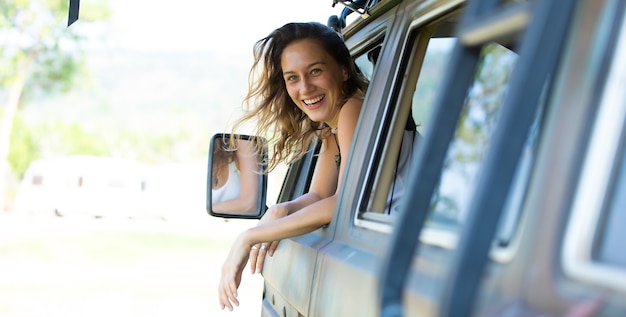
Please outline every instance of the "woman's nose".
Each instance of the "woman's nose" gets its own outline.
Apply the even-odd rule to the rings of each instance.
[[[301,93],[306,93],[311,91],[314,90],[314,86],[312,82],[309,78],[304,77],[300,82],[300,89]]]

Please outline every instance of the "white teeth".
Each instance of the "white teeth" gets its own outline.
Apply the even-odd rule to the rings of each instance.
[[[303,100],[307,105],[310,105],[318,102],[322,100],[324,96],[320,96],[318,97],[313,99]]]

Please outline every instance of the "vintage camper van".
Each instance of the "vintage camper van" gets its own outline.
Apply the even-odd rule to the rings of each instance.
[[[332,222],[308,234],[281,241],[275,255],[265,261],[262,316],[451,316],[626,316],[626,3],[620,0],[467,0],[407,0],[353,1],[333,1],[346,6],[345,13],[329,20],[345,39],[355,61],[370,81]],[[418,123],[421,136],[414,150],[408,192],[402,199],[400,215],[391,218],[383,213],[385,199],[390,188],[403,128],[409,114]],[[286,201],[306,193],[314,167],[316,144],[310,144],[312,151],[288,170],[278,201]],[[258,217],[273,202],[259,201]],[[377,59],[368,58],[375,51]]]

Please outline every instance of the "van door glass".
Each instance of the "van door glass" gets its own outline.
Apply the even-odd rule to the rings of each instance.
[[[375,64],[377,60],[378,56],[383,45],[379,45],[374,48],[370,50],[366,53],[354,57],[354,61],[360,72],[370,81],[372,80]]]
[[[474,83],[469,90],[454,137],[449,147],[439,183],[431,200],[431,213],[427,223],[428,227],[458,232],[469,208],[469,204],[483,159],[483,154],[487,152],[492,133],[495,127],[505,95],[508,82],[516,60],[517,54],[498,44],[493,43],[484,47]]]
[[[441,38],[430,38],[427,50],[423,60],[422,67],[412,100],[412,114],[417,125],[417,129],[420,134],[425,136],[428,126],[428,122],[437,94],[445,73],[444,69],[457,39],[451,37]]]

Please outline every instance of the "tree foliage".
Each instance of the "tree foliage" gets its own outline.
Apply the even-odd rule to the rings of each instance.
[[[11,144],[13,144],[9,152],[9,165],[16,175],[21,179],[30,161],[41,157],[41,150],[39,146],[39,142],[36,131],[31,130],[27,123],[18,116],[14,123],[14,130],[12,134],[12,140]]]
[[[38,158],[77,155],[129,158],[146,163],[159,163],[175,161],[182,161],[191,157],[196,158],[205,157],[208,145],[204,143],[200,144],[185,142],[190,139],[190,132],[183,130],[176,133],[166,131],[161,134],[139,132],[121,128],[112,128],[105,126],[93,127],[87,130],[80,122],[69,122],[59,119],[49,119],[42,122],[29,122],[18,115],[16,118],[12,135],[12,145],[9,155],[9,165],[19,179],[23,176],[30,162]]]
[[[19,73],[25,71],[30,73],[26,82],[27,88],[24,93],[35,92],[40,89],[44,92],[51,92],[56,90],[67,91],[71,86],[73,80],[83,64],[83,49],[80,44],[85,38],[78,28],[66,27],[69,1],[65,0],[0,0],[0,88],[9,86]],[[110,11],[104,2],[83,1],[81,12],[80,21],[84,23],[105,20],[110,16]]]
[[[46,94],[56,91],[68,91],[83,64],[83,50],[80,45],[83,35],[78,32],[78,28],[66,28],[69,2],[65,0],[0,0],[0,97],[7,100],[0,100],[0,105],[4,105],[0,125],[0,211],[4,208],[5,179],[11,147],[14,122],[19,108],[24,102],[25,96],[39,93]],[[88,12],[79,18],[83,21],[94,21],[106,18],[111,14],[103,1],[84,1],[82,12]],[[25,162],[10,164],[14,168],[26,164],[27,158],[22,158]],[[16,150],[11,153],[30,153]]]

